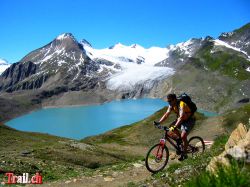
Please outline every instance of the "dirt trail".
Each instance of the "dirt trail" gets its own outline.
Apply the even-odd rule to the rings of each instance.
[[[147,179],[151,179],[152,173],[151,173],[147,170],[143,161],[140,161],[129,165],[130,166],[125,169],[116,171],[116,165],[112,166],[108,169],[104,171],[97,170],[90,176],[83,176],[76,178],[59,182],[58,181],[41,185],[42,186],[48,186],[59,187],[63,186],[72,187],[105,187],[117,187],[128,186],[130,182],[131,183],[136,184],[134,183],[143,182],[148,187],[152,185],[145,182]],[[176,158],[174,153],[170,152],[170,157],[168,165],[169,164],[179,162]]]
[[[199,136],[203,138],[205,140],[213,140],[217,137],[225,132],[225,130],[222,126],[223,117],[217,116],[219,117],[211,117],[205,120],[202,124],[202,125],[195,127],[193,131],[190,133],[189,137],[194,136]]]
[[[107,186],[109,187],[126,186],[130,182],[136,183],[140,181],[144,181],[151,176],[151,173],[147,171],[147,170],[142,162],[138,163],[135,163],[125,169],[121,171],[115,171],[115,166],[113,166],[109,169],[106,171],[98,171],[98,170],[91,176],[84,176],[77,178],[65,181],[46,184],[43,186],[52,186],[59,187],[63,186],[76,187],[80,186],[97,187],[103,187]]]

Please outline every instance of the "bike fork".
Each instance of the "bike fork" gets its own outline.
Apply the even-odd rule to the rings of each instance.
[[[162,158],[163,154],[163,152],[165,144],[165,139],[160,139],[160,146],[159,144],[158,149],[156,155],[156,157],[159,158],[157,159]],[[160,151],[160,155],[159,153]]]
[[[163,139],[160,139],[160,144],[162,148],[163,149],[165,145],[165,141],[167,140]]]

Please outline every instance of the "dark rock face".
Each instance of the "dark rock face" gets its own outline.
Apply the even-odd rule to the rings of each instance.
[[[39,88],[41,85],[43,81],[39,80],[40,79],[33,81],[29,82],[25,82],[24,80],[29,77],[36,73],[37,69],[37,65],[29,61],[25,63],[22,63],[20,62],[12,64],[9,68],[4,71],[0,77],[0,90],[5,90],[9,92],[20,89],[28,89]],[[18,84],[21,82],[23,82],[22,84]]]
[[[248,103],[250,100],[249,98],[246,98],[239,100],[238,103]]]
[[[18,81],[22,80],[31,75],[36,73],[36,68],[37,68],[35,64],[29,61],[30,62],[24,63],[15,63],[8,68],[1,76],[2,77],[6,79],[8,78],[12,78],[14,83],[18,82]]]

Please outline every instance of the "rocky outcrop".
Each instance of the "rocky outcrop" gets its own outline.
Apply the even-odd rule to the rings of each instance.
[[[248,132],[245,126],[241,123],[240,123],[237,128],[233,131],[228,140],[225,146],[225,151],[218,156],[212,159],[207,167],[208,170],[213,172],[216,171],[218,164],[227,165],[231,164],[230,163],[230,159],[241,160],[245,161],[246,163],[250,164],[250,129]]]
[[[238,145],[238,143],[242,140],[246,138],[247,130],[245,126],[241,123],[240,123],[236,129],[232,132],[225,146],[225,150],[227,150],[234,147],[234,146]]]

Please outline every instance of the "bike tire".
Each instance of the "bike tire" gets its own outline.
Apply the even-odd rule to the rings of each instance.
[[[145,161],[146,168],[149,169],[147,170],[153,173],[156,173],[164,169],[168,162],[169,158],[169,152],[168,148],[164,145],[163,149],[161,144],[158,143],[151,147],[147,153]],[[155,168],[153,167],[153,163],[151,161],[152,158],[154,161],[155,162],[162,161],[155,157],[159,156],[157,155],[155,156],[153,152],[154,150],[155,152],[155,148],[157,152],[157,149],[161,151],[162,151],[162,155],[164,156],[161,157],[165,157],[162,159],[164,159],[162,164],[161,164],[159,168]],[[150,157],[152,156],[153,158]]]
[[[191,137],[188,141],[188,146],[192,145],[192,148],[196,148],[190,152],[188,153],[192,153],[192,158],[194,155],[198,155],[199,153],[203,153],[205,150],[205,145],[204,141],[201,137],[197,136],[195,136]],[[198,154],[195,154],[196,153]]]

